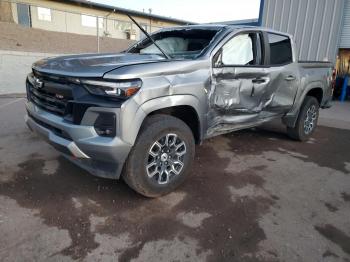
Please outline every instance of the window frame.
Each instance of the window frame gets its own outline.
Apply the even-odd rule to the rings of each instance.
[[[48,22],[52,22],[52,12],[50,8],[44,7],[37,7],[37,14],[38,20]],[[39,9],[40,10],[43,11],[47,11],[47,10],[49,11],[49,15],[47,14],[40,13]],[[49,17],[49,19],[45,19],[45,17]]]
[[[214,68],[235,67],[245,67],[249,68],[264,67],[266,59],[265,54],[266,52],[264,46],[265,41],[264,40],[263,32],[259,30],[246,30],[244,31],[240,31],[231,35],[228,39],[224,39],[222,44],[222,42],[221,42],[217,45],[220,46],[220,47],[212,57],[212,67]],[[255,34],[255,38],[252,38],[253,43],[253,59],[259,59],[260,63],[259,64],[249,65],[238,65],[240,64],[226,65],[222,64],[218,65],[216,63],[217,57],[221,55],[223,46],[227,44],[232,39],[243,34]]]
[[[264,31],[263,34],[265,48],[266,54],[265,61],[267,62],[265,63],[267,67],[279,67],[287,65],[294,63],[294,46],[291,37],[285,34],[277,33],[279,32],[268,31]],[[291,49],[291,58],[292,58],[290,62],[283,63],[279,64],[271,64],[270,59],[271,50],[270,47],[269,39],[268,35],[271,34],[272,34],[284,37],[288,39],[290,43]]]
[[[104,25],[104,18],[99,16],[90,15],[86,14],[81,14],[81,26],[89,28],[97,28],[97,25],[99,29],[103,29]],[[94,20],[94,24],[88,25],[83,23],[83,17],[89,18],[93,18]]]
[[[132,28],[132,23],[128,21],[120,20],[114,20],[113,25],[115,31],[124,32],[127,30],[131,30]],[[124,24],[124,26],[120,27],[119,28],[119,23],[120,25]],[[125,26],[128,25],[130,26]]]

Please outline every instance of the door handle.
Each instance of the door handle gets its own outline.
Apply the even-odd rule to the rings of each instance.
[[[291,75],[288,76],[284,79],[287,81],[292,81],[296,79],[295,76]]]
[[[259,83],[257,84],[261,83],[265,83],[267,81],[263,78],[254,78],[256,79],[252,79],[252,83]]]

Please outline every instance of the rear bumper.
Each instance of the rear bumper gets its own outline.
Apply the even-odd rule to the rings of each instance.
[[[88,125],[88,120],[86,123],[79,125],[72,124],[66,121],[61,117],[55,115],[41,109],[29,101],[26,105],[28,114],[25,117],[25,121],[30,129],[42,137],[67,158],[76,164],[85,169],[92,174],[101,177],[118,179],[121,173],[125,161],[130,151],[132,146],[117,136],[112,138],[99,136],[92,125]],[[89,115],[93,116],[99,111],[103,112],[112,111],[118,115],[118,109],[112,108],[90,108],[85,114],[86,119],[93,119]]]

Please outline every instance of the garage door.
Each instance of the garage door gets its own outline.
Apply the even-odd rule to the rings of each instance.
[[[343,16],[343,24],[340,42],[340,48],[350,48],[350,1],[345,1],[344,11]]]

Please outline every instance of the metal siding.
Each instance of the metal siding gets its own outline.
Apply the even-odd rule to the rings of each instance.
[[[321,34],[321,29],[325,23],[321,23],[317,21],[318,19],[316,18],[320,18],[321,21],[324,21],[324,15],[326,11],[325,8],[325,4],[326,0],[317,0],[317,7],[315,11],[315,14],[314,18],[313,25],[314,30],[312,30],[311,37],[311,42],[316,44],[316,49],[311,46],[308,55],[308,59],[309,61],[311,57],[317,57],[317,53],[319,49],[320,40]]]
[[[287,30],[287,26],[289,18],[290,18],[289,16],[290,12],[288,12],[289,8],[290,10],[291,0],[285,0],[287,1],[283,2],[282,15],[282,19],[280,29],[281,31],[285,31]]]
[[[340,47],[345,41],[350,49],[350,1],[346,0],[265,0],[262,21],[263,26],[289,33],[293,35],[299,51],[298,60],[327,60],[335,62],[341,30],[344,2],[346,2],[346,6],[344,22],[348,31],[344,37],[342,35]],[[344,27],[343,32],[346,31]]]
[[[346,1],[344,8],[344,11],[343,24],[340,42],[340,48],[350,48],[350,1]]]

